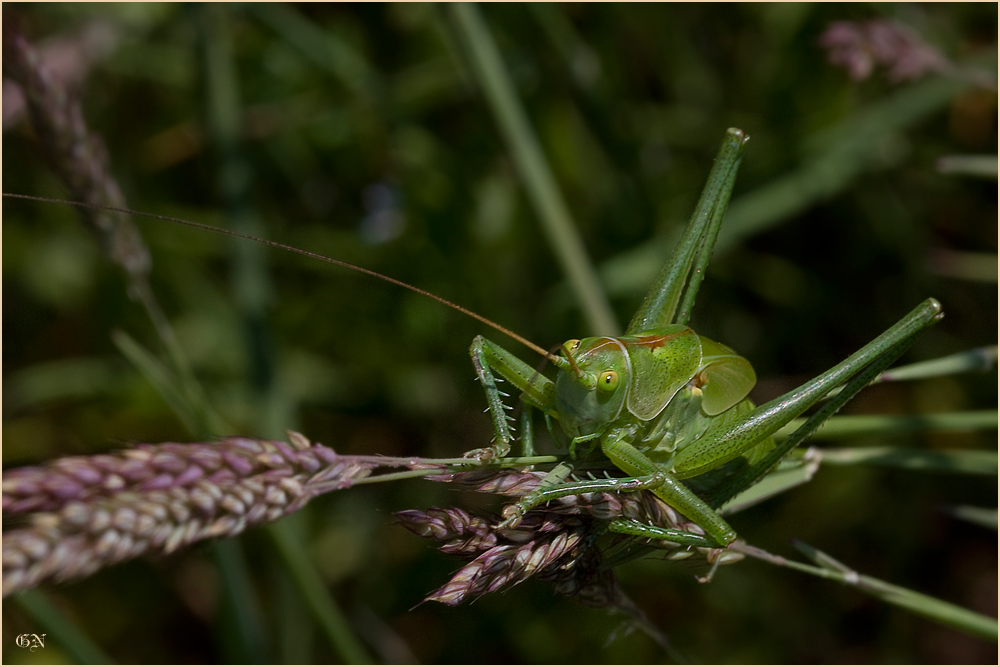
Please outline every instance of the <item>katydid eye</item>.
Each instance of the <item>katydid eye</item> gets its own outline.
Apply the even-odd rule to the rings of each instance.
[[[570,352],[576,351],[580,347],[581,339],[570,339],[564,343],[563,347]]]
[[[613,370],[606,370],[600,374],[598,381],[598,386],[602,391],[612,392],[619,386],[619,374]]]

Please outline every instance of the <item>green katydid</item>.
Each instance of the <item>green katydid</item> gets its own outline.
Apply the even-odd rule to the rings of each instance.
[[[572,339],[562,346],[562,356],[550,357],[559,370],[554,384],[486,338],[476,337],[469,352],[485,389],[496,432],[494,447],[471,453],[482,458],[507,454],[512,438],[493,372],[500,374],[522,391],[525,404],[558,421],[569,438],[571,454],[582,444],[598,445],[612,463],[632,477],[549,484],[505,508],[503,527],[514,527],[529,508],[548,500],[584,492],[648,489],[699,525],[721,546],[729,545],[737,535],[719,514],[678,480],[708,472],[742,455],[752,467],[774,448],[773,433],[818,402],[833,389],[872,364],[888,365],[919,331],[941,317],[941,305],[934,299],[926,300],[899,323],[850,358],[805,385],[757,408],[746,397],[757,379],[749,362],[726,346],[695,334],[686,324],[735,181],[736,172],[748,138],[741,130],[729,129],[695,213],[683,238],[630,324],[625,336]],[[770,468],[786,450],[765,463]]]
[[[730,545],[737,535],[712,506],[678,481],[711,471],[741,456],[752,466],[741,484],[750,485],[792,448],[787,443],[777,451],[771,435],[852,377],[886,366],[907,347],[922,329],[941,317],[941,305],[930,298],[872,342],[840,364],[801,387],[757,408],[746,397],[757,380],[751,364],[729,347],[698,335],[686,325],[723,217],[748,137],[741,130],[729,129],[689,227],[623,336],[573,339],[561,346],[562,356],[552,354],[503,327],[435,295],[361,267],[263,239],[165,216],[155,217],[253,240],[366,273],[429,297],[481,321],[545,356],[559,369],[553,382],[500,346],[478,335],[469,350],[486,395],[497,438],[491,447],[471,451],[465,456],[483,461],[506,456],[514,440],[494,372],[521,390],[525,408],[521,437],[530,441],[530,409],[537,409],[560,425],[568,438],[571,457],[599,446],[608,459],[630,477],[564,482],[572,470],[572,463],[557,467],[543,486],[506,508],[501,526],[514,527],[530,507],[559,497],[594,491],[627,491],[648,489],[702,527],[717,545]],[[705,546],[703,535],[676,535],[676,541]],[[617,524],[610,529],[642,536],[642,527]],[[844,403],[854,392],[845,390],[837,400]]]

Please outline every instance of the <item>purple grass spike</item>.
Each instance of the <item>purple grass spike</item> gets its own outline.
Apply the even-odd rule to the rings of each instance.
[[[379,466],[408,467],[395,458],[343,456],[296,433],[289,433],[291,443],[235,437],[212,443],[181,443],[143,444],[117,453],[62,458],[44,465],[7,470],[2,477],[2,515],[25,519],[20,526],[3,532],[3,596],[23,591],[45,582],[59,582],[88,575],[103,567],[141,555],[162,555],[203,539],[235,535],[254,525],[270,522],[297,511],[313,497],[334,489],[347,488]]]

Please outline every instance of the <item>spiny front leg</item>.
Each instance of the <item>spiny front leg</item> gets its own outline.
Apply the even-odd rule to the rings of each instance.
[[[509,453],[513,437],[510,430],[508,420],[512,419],[506,412],[510,409],[502,402],[502,397],[508,395],[498,389],[496,379],[491,370],[484,347],[485,338],[477,336],[470,347],[470,355],[478,377],[486,395],[490,415],[494,425],[495,435],[493,444],[489,447],[472,450],[466,453],[463,457],[483,461],[504,457]]]
[[[510,382],[521,393],[520,397],[526,408],[531,406],[541,411],[547,420],[559,418],[555,409],[554,384],[538,371],[498,345],[478,335],[470,345],[470,353],[478,378],[484,389],[495,430],[494,444],[489,447],[469,452],[464,456],[484,461],[507,455],[513,440],[509,423],[511,419],[506,412],[511,408],[503,403],[502,397],[508,395],[497,388],[497,382],[502,378]],[[530,420],[526,417],[524,424],[529,424]],[[526,437],[526,431],[522,431],[522,437]]]

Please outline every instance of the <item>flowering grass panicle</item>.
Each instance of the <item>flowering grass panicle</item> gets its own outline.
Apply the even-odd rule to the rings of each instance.
[[[290,443],[234,437],[214,443],[169,443],[140,445],[118,453],[68,457],[41,466],[16,469],[3,473],[3,517],[25,520],[23,524],[3,533],[3,596],[18,592],[47,581],[57,582],[88,575],[102,567],[141,555],[162,555],[203,539],[236,535],[252,525],[274,521],[296,511],[317,494],[350,486],[382,463],[378,457],[345,457],[296,433],[290,433]]]
[[[559,498],[526,513],[516,528],[496,529],[496,517],[476,516],[458,507],[403,511],[396,514],[398,521],[413,533],[440,541],[439,550],[468,561],[446,584],[424,598],[450,605],[456,605],[488,593],[508,588],[532,577],[553,582],[557,593],[574,598],[590,606],[629,609],[631,605],[618,586],[611,569],[603,567],[604,553],[596,542],[607,532],[607,521],[622,519],[703,535],[703,530],[680,515],[651,492],[625,493],[589,493]],[[472,491],[519,497],[531,492],[541,484],[546,473],[523,470],[482,470],[433,476],[428,479],[448,482]],[[724,549],[690,548],[664,541],[648,541],[642,545],[664,551],[669,559],[678,560],[699,556],[714,565],[723,555],[732,556]],[[608,548],[626,548],[637,544],[635,538],[613,534]]]
[[[94,205],[125,208],[125,199],[110,169],[107,150],[100,136],[89,130],[84,119],[79,99],[48,71],[41,55],[16,28],[5,26],[3,38],[3,74],[18,84],[24,97],[29,118],[43,153],[51,166],[69,190],[72,199]],[[146,283],[151,266],[151,258],[140,233],[127,214],[117,211],[88,208],[80,212],[88,227],[98,238],[108,257],[125,271],[133,290],[148,290]]]
[[[845,68],[854,81],[866,80],[879,65],[885,68],[888,80],[893,83],[917,79],[933,72],[944,72],[954,68],[951,62],[938,50],[924,41],[919,35],[905,25],[889,20],[880,19],[863,22],[838,21],[831,24],[819,39],[820,46],[827,50],[827,58],[830,63]]]

